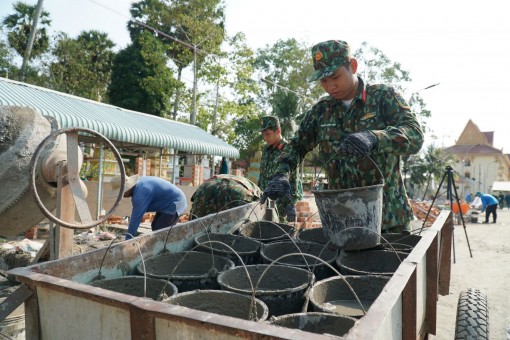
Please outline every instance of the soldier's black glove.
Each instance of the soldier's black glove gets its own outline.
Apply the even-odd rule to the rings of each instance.
[[[367,155],[376,147],[378,140],[374,134],[369,131],[363,131],[361,132],[353,133],[347,136],[339,147],[339,151],[344,154],[353,156],[358,157],[363,157]]]
[[[281,174],[275,174],[269,181],[266,187],[262,196],[261,202],[264,203],[267,198],[275,200],[281,197],[290,196],[291,192],[290,191],[290,184],[287,175]]]
[[[294,222],[296,218],[296,212],[294,204],[290,203],[285,207],[285,211],[284,212],[286,216],[288,222]]]

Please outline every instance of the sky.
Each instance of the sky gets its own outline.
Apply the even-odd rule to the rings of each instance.
[[[509,109],[506,96],[510,96],[510,44],[508,40],[510,29],[510,1],[500,0],[475,1],[471,0],[370,0],[358,1],[324,0],[316,2],[297,0],[224,0],[226,8],[226,28],[229,35],[239,32],[245,33],[248,45],[253,49],[262,48],[281,40],[294,38],[311,46],[318,42],[333,39],[346,40],[355,51],[364,41],[380,50],[393,61],[398,62],[410,73],[412,81],[407,93],[419,92],[433,115],[427,122],[433,132],[426,137],[426,144],[433,143],[441,147],[454,145],[470,118],[483,132],[494,131],[494,147],[510,154],[510,130],[506,122]],[[53,30],[66,32],[74,37],[84,30],[94,29],[107,32],[119,49],[125,47],[130,41],[126,28],[131,0],[44,0],[43,8],[51,14]],[[0,0],[0,18],[12,13],[12,5],[18,0]],[[29,4],[36,4],[38,0],[23,0]],[[424,88],[438,83],[438,85],[429,89]]]

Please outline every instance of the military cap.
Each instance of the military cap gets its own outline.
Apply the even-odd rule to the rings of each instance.
[[[309,81],[315,81],[332,75],[337,68],[350,62],[350,48],[347,42],[339,40],[329,40],[317,44],[311,48],[314,69],[315,71],[310,78]]]
[[[275,130],[280,128],[280,123],[278,117],[274,116],[265,116],[261,118],[260,123],[261,124],[260,127],[259,131],[262,132],[262,131],[267,129],[271,129]]]

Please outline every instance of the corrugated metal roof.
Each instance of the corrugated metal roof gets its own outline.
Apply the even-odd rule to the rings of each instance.
[[[110,140],[158,148],[173,148],[177,150],[191,153],[213,155],[235,158],[239,158],[239,150],[196,126],[121,108],[31,85],[14,81],[0,77],[0,105],[29,107],[44,115],[55,117],[61,128],[76,127],[87,128],[100,133]]]

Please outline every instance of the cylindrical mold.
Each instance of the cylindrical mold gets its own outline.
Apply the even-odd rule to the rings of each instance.
[[[256,240],[238,235],[214,233],[207,233],[195,237],[194,241],[197,246],[195,250],[211,254],[211,249],[214,254],[226,257],[233,261],[237,265],[242,265],[243,263],[246,265],[256,264],[260,263],[260,252],[261,242]]]
[[[349,316],[315,312],[309,312],[307,313],[300,313],[284,315],[271,319],[269,323],[284,327],[297,329],[318,334],[329,334],[339,336],[344,336],[354,325],[357,320]]]
[[[367,311],[382,291],[384,287],[389,280],[389,277],[374,275],[363,275],[359,276],[335,276],[315,283],[309,293],[310,299],[311,310],[318,312],[334,313],[356,317],[360,317],[364,315],[363,310]]]
[[[234,268],[218,274],[218,282],[222,289],[252,296],[255,289],[255,296],[264,302],[268,307],[270,316],[301,312],[305,302],[305,293],[315,280],[313,274],[309,271],[294,267],[275,265],[268,265],[260,264]],[[261,279],[260,283],[257,282]]]
[[[298,240],[303,241],[314,242],[322,244],[327,244],[329,240],[329,239],[325,233],[324,229],[322,227],[318,228],[312,228],[304,229],[300,230],[296,237]]]
[[[146,276],[163,279],[169,279],[177,287],[179,292],[183,292],[198,289],[220,289],[217,280],[218,273],[230,269],[234,267],[234,263],[230,260],[224,257],[200,252],[189,251],[185,252],[172,253],[168,252],[145,259],[145,270],[142,262],[137,265],[137,271],[142,275],[146,274]]]
[[[140,276],[133,275],[127,276],[99,280],[91,282],[90,285],[117,292],[140,297],[146,297],[155,300],[161,300],[166,297],[172,296],[177,294],[178,290],[176,286],[170,282],[166,280]]]
[[[421,239],[421,236],[412,234],[400,233],[382,233],[381,236],[381,246],[385,249],[390,251],[394,250],[409,253],[411,252]]]
[[[253,321],[265,321],[268,316],[268,308],[266,304],[259,299],[233,292],[217,290],[197,290],[193,291],[176,294],[162,301],[167,303],[186,307],[207,312]]]
[[[287,224],[277,223],[269,221],[256,221],[247,223],[241,226],[238,232],[241,235],[254,239],[263,243],[267,243],[276,241],[287,240],[291,239],[295,229],[293,226]]]
[[[263,244],[261,251],[263,262],[268,264],[277,261],[278,264],[292,266],[312,271],[315,275],[318,281],[336,274],[327,264],[334,266],[334,262],[338,255],[338,250],[315,242],[293,241],[282,241],[280,242],[274,242],[267,244]],[[295,255],[284,256],[288,254],[297,254]],[[305,254],[313,255],[314,257],[308,256]],[[315,257],[322,259],[320,260],[316,259]],[[282,256],[284,257],[278,260]]]
[[[355,251],[349,252],[341,251],[335,262],[341,273],[345,275],[365,275],[374,274],[388,276],[392,276],[393,274],[398,268],[407,255],[407,253],[382,250],[366,250],[362,251]]]

